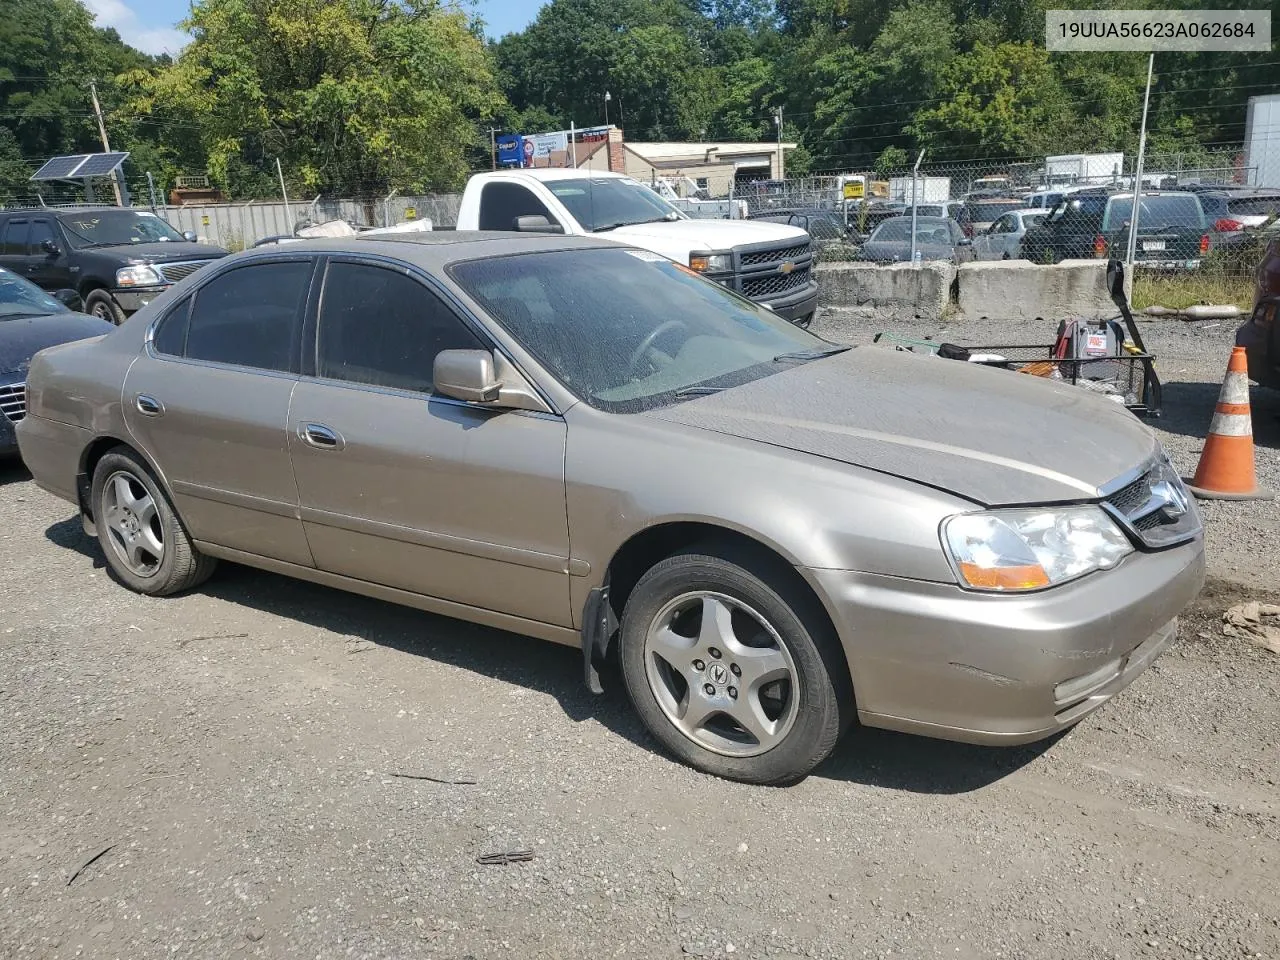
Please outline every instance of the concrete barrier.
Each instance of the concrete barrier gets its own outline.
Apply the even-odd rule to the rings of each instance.
[[[956,277],[956,268],[949,263],[929,262],[917,268],[909,264],[882,266],[867,263],[839,262],[818,265],[817,272],[820,289],[820,306],[822,310],[871,317],[881,320],[916,318],[936,320],[941,318],[951,299],[951,288]]]
[[[962,264],[958,269],[958,307],[960,314],[969,319],[1020,320],[1060,320],[1065,318],[1114,316],[1117,311],[1106,290],[1106,262],[1102,260],[1068,260],[1054,265],[1038,265],[1025,261],[979,262]]]

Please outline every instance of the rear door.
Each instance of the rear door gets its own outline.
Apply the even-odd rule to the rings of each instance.
[[[25,216],[17,216],[9,218],[0,225],[0,265],[21,277],[29,277],[29,259],[27,253],[27,237],[29,229],[29,219]]]
[[[302,528],[286,433],[290,397],[297,383],[301,352],[301,329],[315,266],[312,256],[282,257],[278,259],[253,261],[219,273],[165,313],[127,375],[122,398],[126,421],[137,442],[158,466],[172,492],[179,513],[194,538],[244,552],[311,567],[312,561]]]
[[[493,349],[492,343],[433,284],[398,263],[359,257],[333,257],[326,267],[313,348],[308,346],[307,371],[293,393],[288,432],[306,534],[318,567],[333,573],[543,623],[571,625],[568,570],[569,547],[564,480],[566,425],[560,417],[542,413],[494,410],[434,394],[432,376],[435,357],[442,349]]]
[[[47,217],[32,218],[27,238],[28,278],[47,290],[75,288],[66,245],[52,219]],[[47,249],[50,244],[54,249]]]

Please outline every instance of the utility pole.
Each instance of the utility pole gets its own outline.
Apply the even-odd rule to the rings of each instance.
[[[774,121],[777,127],[778,180],[785,180],[785,166],[783,145],[783,110],[782,106],[777,106]]]
[[[1140,206],[1146,139],[1148,112],[1154,62],[1154,52],[1149,55],[1147,80],[1144,100],[1132,196],[1132,203],[1125,260],[1126,266],[1126,282],[1131,284],[1132,280]]]
[[[292,217],[289,200],[282,171],[281,160],[277,157],[275,161],[286,217],[286,221],[290,226],[292,230],[295,225]]]
[[[111,150],[99,101],[96,90],[96,81],[90,81],[90,89],[93,107],[104,152],[109,153]],[[119,180],[120,175],[118,170],[112,180],[117,206],[124,206]]]
[[[493,171],[497,169],[496,158],[496,126],[488,128],[491,138],[491,162]]]

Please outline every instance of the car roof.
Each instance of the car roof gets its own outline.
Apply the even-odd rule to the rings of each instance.
[[[380,254],[394,257],[427,268],[441,269],[451,263],[467,260],[557,250],[619,248],[621,244],[601,238],[554,235],[532,235],[493,231],[426,231],[418,233],[388,234],[298,241],[284,246],[269,246],[253,248],[226,260],[266,259],[299,253],[316,253],[361,255]]]
[[[917,225],[924,223],[942,225],[949,224],[954,222],[950,218],[930,216],[917,216],[915,218]],[[910,222],[913,218],[909,216],[900,215],[888,218],[882,222],[882,225],[899,221],[906,222]]]

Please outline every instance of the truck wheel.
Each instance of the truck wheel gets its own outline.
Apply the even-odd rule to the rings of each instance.
[[[89,293],[85,300],[85,312],[98,318],[117,325],[121,324],[126,319],[123,311],[107,291],[99,289]]]
[[[620,662],[628,692],[647,729],[678,759],[710,774],[751,784],[784,785],[801,779],[830,754],[855,712],[852,691],[838,639],[816,601],[785,580],[763,570],[754,573],[750,560],[738,563],[694,549],[659,562],[642,577],[627,600],[620,633]]]

